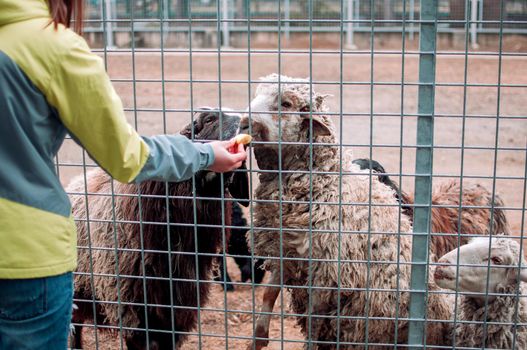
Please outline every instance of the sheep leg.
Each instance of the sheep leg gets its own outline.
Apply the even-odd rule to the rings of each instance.
[[[256,323],[256,327],[253,341],[246,350],[260,350],[268,345],[269,340],[269,328],[271,316],[270,314],[274,307],[277,298],[280,292],[280,287],[266,286],[264,292],[261,312],[263,313],[258,316]],[[280,273],[273,271],[270,279],[269,284],[276,285],[280,284]],[[265,338],[263,339],[255,339],[257,338]]]
[[[263,266],[265,260],[263,259],[258,259],[254,264],[254,278],[251,277],[253,276],[248,276],[253,279],[252,280],[254,284],[260,284],[262,281],[265,274],[265,270],[262,268],[262,264]]]
[[[91,317],[86,316],[92,314],[92,306],[91,302],[83,302],[75,302],[72,306],[72,314],[71,323],[76,323],[78,324],[73,326],[73,332],[70,336],[70,345],[72,349],[83,349],[82,332],[83,328],[82,324]],[[89,300],[89,298],[85,295],[74,293],[74,299],[82,299]],[[102,323],[103,318],[97,310],[96,317],[98,323]]]
[[[73,329],[73,334],[71,340],[70,345],[72,349],[82,349],[82,327],[80,326],[75,325]]]
[[[227,267],[226,260],[224,263],[224,259],[221,255],[218,259],[219,259],[219,271],[220,275],[215,277],[215,281],[221,282],[220,283],[222,288],[227,291],[232,291],[234,290],[234,286],[232,283],[232,281],[228,272]]]

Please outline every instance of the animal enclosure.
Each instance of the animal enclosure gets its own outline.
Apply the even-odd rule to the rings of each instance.
[[[56,169],[65,187],[75,179],[75,217],[78,226],[92,233],[109,232],[105,240],[79,239],[80,268],[75,274],[91,292],[73,301],[93,316],[103,309],[111,309],[111,316],[73,324],[83,333],[83,349],[128,349],[126,334],[139,333],[148,348],[157,350],[156,337],[165,335],[171,345],[187,349],[261,348],[267,340],[269,349],[362,349],[482,347],[486,344],[468,345],[449,333],[464,324],[486,336],[500,327],[509,329],[510,348],[519,349],[527,327],[522,314],[525,295],[519,282],[505,292],[492,289],[490,283],[480,295],[485,315],[495,298],[513,296],[511,318],[491,321],[461,318],[459,311],[470,292],[440,288],[433,282],[439,258],[477,236],[504,234],[516,238],[523,256],[527,181],[527,58],[522,34],[511,35],[510,28],[526,30],[525,10],[519,18],[508,15],[514,1],[481,1],[497,10],[497,18],[471,17],[471,0],[463,1],[464,14],[453,19],[442,17],[440,0],[415,0],[420,16],[410,16],[410,1],[397,2],[401,15],[387,20],[374,15],[382,1],[357,1],[361,17],[345,17],[347,1],[334,1],[333,32],[319,35],[319,1],[290,2],[307,10],[291,20],[285,17],[286,1],[274,1],[272,10],[253,17],[254,1],[248,1],[242,18],[222,17],[224,7],[234,4],[220,1],[182,1],[188,18],[169,17],[177,8],[164,1],[145,2],[158,9],[157,16],[128,11],[129,18],[107,18],[107,8],[128,2],[95,1],[104,34],[112,23],[129,34],[130,41],[120,47],[117,40],[98,49],[126,111],[127,118],[140,134],[178,133],[211,111],[217,113],[220,127],[232,122],[226,115],[239,114],[253,138],[246,167],[234,174],[248,174],[249,200],[242,209],[244,220],[233,220],[231,206],[239,196],[223,191],[231,180],[227,175],[216,178],[222,190],[214,193],[200,186],[205,175],[191,179],[184,194],[161,182],[154,194],[147,185],[136,190],[108,180],[98,187],[92,172],[97,165],[69,138],[56,159]],[[201,5],[216,9],[210,30],[220,37],[226,23],[246,34],[243,45],[214,40],[209,47],[194,46],[193,35],[181,36],[177,45],[165,40],[167,24],[185,25],[186,34],[203,24],[203,18],[193,16]],[[471,44],[471,24],[492,27],[495,44],[474,48]],[[243,271],[234,260],[248,257],[252,260],[266,260],[263,280],[256,284],[258,268]],[[356,47],[347,46],[348,24],[371,28],[362,33],[368,39]],[[146,47],[134,31],[154,22],[157,47]],[[462,48],[440,44],[439,34],[450,20]],[[233,234],[248,236],[248,254],[227,250]],[[219,222],[203,222],[199,202],[213,202]],[[264,21],[278,33],[263,42],[251,33]],[[286,36],[285,28],[301,23],[306,31],[306,37]],[[221,139],[231,134],[202,135],[191,127],[188,138]],[[195,316],[195,325],[182,330],[174,318]],[[183,277],[174,275],[185,260],[195,275]],[[164,276],[151,267],[154,256],[166,262]],[[218,239],[215,249],[198,245],[210,234]],[[153,284],[168,289],[169,301],[159,299]],[[162,327],[151,310],[169,315],[170,322]],[[154,231],[165,246],[152,246],[146,237]],[[399,30],[393,37],[383,35],[387,21]],[[135,299],[119,286],[133,285],[138,291]],[[232,281],[217,281],[217,264]],[[521,273],[519,263],[511,261],[503,267]],[[381,166],[369,171],[370,163],[359,159],[374,159]],[[205,260],[212,270],[198,273]],[[178,241],[189,239],[185,249],[178,249]],[[102,293],[96,292],[100,285],[113,286]],[[459,269],[470,265],[450,260]],[[487,270],[491,273],[490,242]],[[266,300],[271,309],[261,311]],[[124,202],[136,203],[122,210]],[[170,212],[186,208],[185,214]],[[93,206],[104,201],[105,208]],[[301,238],[304,246],[294,246]]]

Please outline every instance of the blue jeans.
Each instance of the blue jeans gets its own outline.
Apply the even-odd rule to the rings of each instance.
[[[72,279],[72,272],[61,275],[43,278],[11,280],[0,279],[0,350],[43,349],[63,350],[67,348],[67,344],[71,317],[73,292]]]

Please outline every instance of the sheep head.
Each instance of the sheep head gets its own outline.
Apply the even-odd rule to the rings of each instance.
[[[233,113],[228,109],[222,109],[221,114],[219,110],[208,107],[200,107],[201,112],[195,117],[194,121],[183,128],[180,133],[190,139],[194,134],[194,139],[207,141],[216,140],[228,140],[235,136],[241,119],[241,115],[237,113]]]
[[[272,74],[261,79],[262,83],[257,87],[255,96],[250,105],[250,114],[243,117],[240,123],[240,132],[251,133],[255,141],[270,142],[265,144],[255,144],[254,148],[258,163],[261,169],[263,160],[277,159],[278,141],[286,142],[282,146],[282,150],[295,148],[299,151],[305,150],[306,147],[291,146],[287,142],[297,143],[322,142],[335,142],[335,136],[334,128],[330,119],[322,114],[328,110],[325,100],[328,95],[323,95],[314,91],[310,85],[308,79],[293,78],[276,74]],[[264,164],[263,168],[269,168],[269,164]]]
[[[228,109],[222,109],[221,114],[219,110],[208,107],[200,107],[202,111],[195,117],[194,121],[183,128],[180,133],[190,139],[193,134],[195,140],[211,141],[214,140],[228,140],[235,136],[239,126],[241,118],[240,114],[234,113]],[[232,197],[236,199],[244,206],[248,206],[249,192],[249,187],[248,174],[244,171],[240,172],[228,173],[224,175],[224,185],[227,186]],[[221,176],[213,172],[205,170],[201,171],[196,174],[198,195],[203,196],[220,196],[222,191],[221,180]],[[244,162],[241,169],[246,169]]]
[[[487,275],[488,277],[488,289],[489,293],[497,292],[498,287],[518,283],[518,269],[521,265],[520,281],[527,282],[527,265],[524,258],[520,254],[520,246],[518,242],[510,238],[498,237],[479,237],[473,239],[468,243],[444,255],[438,262],[443,265],[436,268],[434,278],[437,284],[442,288],[456,290],[456,278],[458,282],[457,291],[471,293],[485,293],[487,289]],[[473,296],[483,298],[482,294]],[[458,259],[460,266],[456,266]],[[487,270],[490,262],[490,271]]]

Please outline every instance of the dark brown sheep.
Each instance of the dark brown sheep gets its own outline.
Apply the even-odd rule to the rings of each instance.
[[[223,236],[229,234],[222,229],[223,225],[229,225],[231,202],[218,199],[222,196],[248,199],[248,179],[246,173],[238,172],[223,175],[224,182],[222,187],[220,175],[207,171],[202,171],[195,175],[195,193],[192,180],[176,183],[169,183],[150,181],[137,185],[116,183],[100,168],[87,173],[87,197],[83,178],[76,179],[68,188],[78,229],[79,264],[75,280],[75,303],[78,307],[73,316],[73,323],[81,324],[93,319],[94,304],[97,323],[122,328],[122,333],[128,349],[165,349],[178,348],[189,332],[193,331],[197,324],[197,307],[204,305],[207,301],[217,254],[221,249]],[[182,130],[181,134],[190,137],[193,132],[197,140],[215,140],[220,138],[219,113],[210,111],[200,114],[193,123]],[[224,140],[235,136],[240,119],[239,115],[223,113],[221,135]],[[78,348],[82,345],[80,325],[75,325],[74,346]],[[193,199],[194,194],[208,199]]]
[[[263,269],[264,259],[252,259],[249,246],[246,239],[246,235],[249,229],[247,220],[240,206],[236,202],[232,202],[231,233],[228,240],[227,251],[230,255],[233,255],[233,259],[240,270],[241,275],[240,282],[245,282],[249,280],[256,284],[260,284],[264,278],[265,270]],[[219,258],[219,271],[220,275],[215,278],[220,282],[223,288],[228,291],[233,291],[234,287],[227,268],[227,264],[223,264],[223,258]]]

